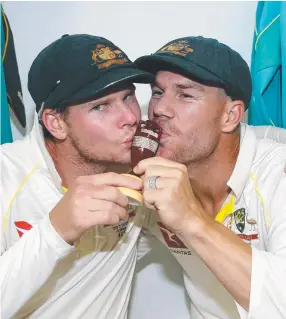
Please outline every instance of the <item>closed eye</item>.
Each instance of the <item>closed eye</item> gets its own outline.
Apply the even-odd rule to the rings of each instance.
[[[130,99],[135,97],[135,91],[132,91],[132,92],[125,96],[123,100],[126,101],[130,100]]]
[[[103,110],[104,109],[106,105],[105,104],[102,104],[94,106],[91,108],[91,111],[97,111],[98,112]]]
[[[195,97],[191,95],[186,93],[182,93],[181,92],[180,97],[185,98],[193,98]]]
[[[159,97],[164,93],[158,90],[153,90],[152,93],[152,97]]]

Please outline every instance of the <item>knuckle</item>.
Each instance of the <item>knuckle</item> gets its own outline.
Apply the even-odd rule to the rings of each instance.
[[[75,197],[73,201],[73,205],[76,210],[80,205],[80,199],[77,197]]]
[[[106,220],[106,221],[110,221],[112,217],[111,211],[110,210],[106,210],[104,213],[105,216],[104,216]]]
[[[120,221],[120,220],[119,216],[115,215],[115,217],[114,215],[112,221],[113,225],[114,225],[118,224]]]
[[[104,193],[108,191],[108,186],[106,185],[96,185],[93,187],[93,191],[96,193],[100,192],[99,193],[103,192]]]
[[[100,185],[100,177],[96,175],[91,175],[93,176],[88,176],[89,179],[89,183],[94,186],[97,187],[98,185],[99,183]]]
[[[98,216],[100,220],[100,222],[104,224],[105,223],[107,223],[109,219],[109,215],[108,211],[102,210],[104,211],[100,211]]]
[[[119,217],[115,214],[113,213],[115,212],[107,211],[106,214],[108,222],[109,223],[111,224],[115,224],[119,222]]]
[[[73,185],[72,189],[72,193],[77,196],[77,195],[79,196],[84,193],[85,189],[85,188],[84,184],[80,181],[77,180]]]
[[[113,189],[112,187],[112,198],[123,205],[126,206],[128,205],[128,200],[127,196],[123,195],[118,189],[114,187]]]
[[[115,209],[116,211],[117,205],[113,202],[108,202],[107,207],[108,205],[108,211],[113,212],[114,212]]]
[[[116,178],[118,174],[114,172],[109,172],[105,174],[107,175],[106,176],[110,179],[111,179],[111,180]]]
[[[75,197],[76,197],[80,198],[84,192],[84,190],[82,186],[83,185],[76,185],[76,186],[74,190]]]
[[[117,212],[120,217],[122,217],[126,214],[126,210],[124,208],[120,207],[118,207],[118,211]]]
[[[128,197],[123,195],[123,194],[118,195],[121,197],[122,197],[122,203],[123,207],[127,208],[126,207],[128,206],[129,200],[128,202]]]
[[[74,183],[75,187],[81,186],[83,182],[83,177],[81,176],[79,176],[75,178],[75,182]]]
[[[120,192],[117,188],[113,187],[111,187],[110,190],[110,196],[114,199],[115,199],[119,198],[121,193]]]

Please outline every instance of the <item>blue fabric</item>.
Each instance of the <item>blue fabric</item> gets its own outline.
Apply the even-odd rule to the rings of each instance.
[[[251,70],[253,85],[253,93],[248,116],[250,125],[271,125],[286,128],[286,36],[286,2],[266,1],[262,1],[258,3],[256,14],[256,25],[253,46],[251,66]]]

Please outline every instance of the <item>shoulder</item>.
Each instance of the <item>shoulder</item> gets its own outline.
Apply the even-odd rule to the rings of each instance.
[[[1,157],[2,183],[7,181],[11,178],[16,178],[20,179],[32,169],[35,165],[34,157],[33,154],[34,150],[32,144],[30,143],[30,139],[29,135],[22,140],[16,141],[12,143],[1,145],[0,151]]]
[[[285,199],[286,195],[286,144],[283,144],[264,139],[258,141],[256,155],[252,165],[251,174],[251,178],[255,183],[256,190],[259,190],[262,197],[269,210],[271,219],[274,218],[278,210],[281,211],[281,209],[286,210],[286,203]]]
[[[24,184],[28,181],[38,169],[38,166],[35,159],[34,150],[28,134],[23,140],[16,141],[12,143],[1,145],[0,149],[1,163],[1,194],[2,209],[6,209],[5,208],[17,190],[21,189]]]
[[[257,147],[255,157],[253,162],[253,166],[260,171],[260,174],[271,174],[276,171],[281,173],[284,173],[286,162],[286,144],[278,143],[271,140],[263,139],[257,141]]]

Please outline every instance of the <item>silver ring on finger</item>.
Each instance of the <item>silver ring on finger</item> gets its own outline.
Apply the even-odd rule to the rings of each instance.
[[[153,189],[157,189],[156,182],[156,181],[159,176],[153,176],[149,177],[149,188]]]

